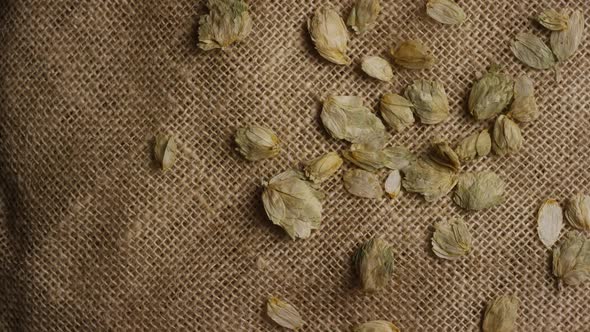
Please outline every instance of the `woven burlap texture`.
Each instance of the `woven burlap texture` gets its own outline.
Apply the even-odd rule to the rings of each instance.
[[[462,26],[443,26],[425,16],[423,0],[381,0],[383,9],[376,28],[350,41],[351,66],[338,66],[319,58],[308,36],[305,23],[317,7],[330,4],[326,1],[251,0],[252,34],[227,52],[197,49],[198,16],[206,13],[205,0],[134,1],[7,0],[0,3],[0,168],[2,192],[0,210],[0,331],[280,331],[264,314],[266,299],[273,294],[297,306],[306,321],[304,331],[349,331],[354,324],[381,318],[395,322],[403,331],[478,331],[486,302],[501,294],[516,294],[521,301],[518,331],[588,331],[590,327],[590,286],[568,287],[559,292],[550,269],[550,254],[536,237],[536,212],[542,201],[550,197],[563,201],[575,192],[590,192],[590,45],[587,36],[575,56],[560,67],[562,82],[556,83],[553,71],[535,71],[517,62],[508,47],[517,32],[533,32],[548,41],[549,34],[529,19],[544,8],[567,6],[581,9],[590,17],[587,1],[459,1],[469,16]],[[347,144],[330,138],[319,121],[322,100],[331,93],[360,95],[374,110],[383,92],[400,92],[416,78],[437,79],[444,82],[453,113],[448,122],[436,126],[414,125],[406,133],[391,135],[389,144],[402,144],[420,154],[437,133],[453,142],[492,123],[475,121],[466,113],[466,101],[472,82],[496,61],[513,77],[527,73],[535,81],[541,118],[523,127],[525,143],[521,153],[507,157],[488,157],[463,166],[463,170],[494,170],[507,182],[506,202],[498,208],[469,213],[454,205],[450,197],[428,204],[420,196],[406,193],[394,201],[361,199],[344,192],[340,174],[321,186],[326,195],[323,225],[309,240],[292,241],[266,218],[261,201],[261,181],[323,153],[347,148]],[[358,291],[349,258],[361,241],[382,234],[395,248],[395,274],[389,286],[382,293],[366,294]],[[410,37],[423,39],[439,60],[432,70],[410,71],[395,67],[395,80],[390,85],[365,77],[358,67],[363,55],[387,55],[389,48]],[[434,222],[457,216],[466,219],[474,237],[474,252],[455,263],[438,259],[431,252],[430,239]],[[278,158],[253,163],[245,161],[235,150],[232,137],[237,127],[255,123],[273,128],[282,140],[283,151]],[[173,169],[163,174],[154,167],[150,148],[156,132],[174,133],[180,141],[181,155]],[[330,2],[342,14],[347,16],[353,1]]]

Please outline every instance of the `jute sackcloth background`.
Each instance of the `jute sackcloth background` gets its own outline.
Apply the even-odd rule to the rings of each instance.
[[[297,306],[306,320],[305,331],[348,331],[352,325],[372,319],[390,319],[404,331],[478,331],[485,303],[503,293],[516,294],[521,300],[518,331],[590,331],[590,286],[567,287],[559,293],[550,270],[549,253],[536,237],[536,211],[544,198],[564,199],[579,191],[590,193],[590,44],[587,35],[575,56],[560,68],[562,81],[557,84],[552,71],[534,71],[518,63],[509,50],[509,43],[518,32],[532,32],[547,40],[549,34],[528,19],[546,7],[578,7],[590,18],[590,7],[586,1],[459,1],[470,17],[461,27],[442,26],[425,17],[423,0],[382,0],[383,10],[376,27],[364,35],[351,37],[350,52],[356,63],[349,67],[330,64],[315,53],[305,27],[315,8],[330,1],[250,0],[254,29],[248,39],[227,51],[203,52],[196,47],[198,16],[207,12],[204,1],[89,1],[4,0],[0,6],[0,169],[1,175],[0,244],[0,331],[275,331],[280,329],[264,316],[264,303],[271,294],[285,299]],[[374,110],[383,92],[400,92],[416,78],[437,79],[445,84],[452,108],[452,119],[439,126],[417,125],[390,138],[390,144],[402,144],[420,154],[436,133],[455,141],[492,123],[475,121],[466,114],[466,100],[473,81],[494,61],[515,77],[527,72],[535,82],[542,115],[538,121],[523,126],[525,144],[521,154],[502,158],[491,156],[465,166],[463,170],[494,170],[507,182],[506,202],[502,206],[479,212],[464,212],[447,199],[427,204],[420,196],[406,193],[396,200],[364,200],[345,193],[340,174],[321,186],[325,194],[323,227],[307,240],[292,241],[266,218],[261,202],[261,181],[323,153],[347,148],[347,144],[330,138],[319,121],[322,100],[331,93],[360,95]],[[369,296],[358,291],[349,258],[358,244],[375,235],[384,235],[395,247],[395,274],[388,289]],[[387,49],[408,38],[419,38],[430,45],[439,62],[432,70],[412,71],[397,68],[394,83],[386,84],[364,77],[357,65],[363,55],[387,55]],[[448,262],[432,256],[430,239],[435,221],[461,216],[468,222],[474,237],[474,252],[460,261]],[[255,163],[247,162],[234,151],[233,135],[237,127],[255,123],[273,128],[282,139],[283,152],[278,158]],[[151,156],[152,137],[158,132],[175,133],[181,142],[181,156],[172,170],[164,174],[155,168]],[[353,1],[330,2],[346,17]]]

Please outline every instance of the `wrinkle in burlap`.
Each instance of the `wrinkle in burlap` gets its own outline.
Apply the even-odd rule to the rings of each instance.
[[[590,192],[590,45],[587,36],[575,56],[560,68],[562,81],[556,85],[553,72],[532,70],[518,63],[509,50],[509,41],[519,32],[532,32],[547,40],[549,35],[528,18],[546,7],[580,7],[589,18],[590,7],[586,1],[459,1],[470,17],[458,28],[438,24],[424,16],[423,1],[382,1],[383,10],[376,27],[364,35],[351,37],[350,54],[356,63],[349,67],[330,64],[314,52],[304,23],[324,1],[250,0],[254,29],[248,39],[228,52],[203,52],[196,48],[198,16],[207,12],[204,1],[144,1],[4,0],[0,5],[0,330],[5,331],[275,331],[279,329],[264,317],[264,303],[270,294],[284,298],[298,307],[306,321],[305,331],[348,331],[353,324],[374,319],[392,320],[404,331],[478,331],[485,302],[502,293],[516,294],[521,300],[519,331],[588,331],[590,327],[590,286],[567,287],[559,293],[550,270],[549,253],[536,236],[536,211],[544,198],[563,199],[579,191]],[[436,203],[427,203],[419,196],[406,193],[396,201],[356,199],[344,191],[339,175],[321,186],[326,193],[324,226],[308,240],[293,241],[267,220],[260,201],[261,181],[322,153],[348,147],[329,137],[319,122],[320,101],[331,93],[360,95],[373,109],[384,92],[399,92],[416,78],[440,79],[445,84],[452,108],[452,119],[439,126],[415,125],[407,133],[392,135],[389,144],[402,144],[419,153],[437,132],[453,141],[492,124],[467,117],[465,103],[472,82],[491,62],[499,62],[513,77],[527,72],[535,82],[541,119],[523,126],[525,143],[521,154],[508,157],[489,157],[470,164],[462,170],[495,170],[508,184],[505,205],[476,213],[459,210],[448,197]],[[395,276],[386,291],[368,296],[356,290],[349,257],[360,242],[382,233],[395,247]],[[362,55],[386,55],[388,48],[407,38],[422,38],[440,61],[433,69],[416,72],[396,68],[394,83],[386,84],[367,78],[357,68]],[[434,221],[463,216],[474,234],[475,251],[458,262],[443,261],[431,255],[430,242]],[[252,123],[270,126],[281,136],[284,151],[278,158],[255,163],[244,161],[235,151],[231,138],[237,127]],[[164,174],[155,169],[150,156],[151,138],[161,131],[177,134],[183,153],[172,170]],[[340,13],[347,15],[353,1],[331,2]]]

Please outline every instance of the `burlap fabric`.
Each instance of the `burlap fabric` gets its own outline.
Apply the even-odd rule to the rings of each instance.
[[[350,52],[356,63],[349,67],[330,64],[316,55],[306,31],[306,20],[323,1],[250,1],[255,31],[229,52],[202,52],[196,47],[198,15],[206,13],[205,1],[93,1],[5,0],[0,6],[0,165],[2,192],[0,215],[0,331],[279,331],[264,315],[264,302],[272,294],[296,304],[306,321],[305,331],[347,331],[356,323],[376,319],[392,320],[404,331],[478,331],[485,303],[501,293],[517,294],[522,301],[518,331],[590,331],[590,286],[568,287],[559,293],[550,270],[549,253],[538,240],[535,226],[537,209],[544,198],[563,199],[579,191],[590,192],[590,44],[587,37],[574,58],[561,67],[562,82],[557,84],[551,71],[533,71],[518,63],[509,50],[509,41],[520,31],[530,31],[547,38],[548,34],[527,18],[546,7],[567,6],[581,8],[590,18],[590,7],[586,1],[459,1],[470,17],[461,27],[446,27],[424,16],[423,1],[382,1],[384,9],[375,30],[351,40]],[[466,114],[465,103],[472,82],[491,62],[501,63],[512,76],[528,73],[535,81],[542,118],[523,127],[525,142],[522,153],[506,158],[490,157],[465,166],[464,170],[494,170],[508,182],[507,202],[495,209],[472,213],[460,210],[449,198],[430,204],[417,195],[405,193],[399,200],[363,200],[345,193],[339,175],[322,186],[327,195],[323,225],[310,240],[293,241],[267,220],[260,201],[261,181],[327,151],[346,149],[346,144],[330,138],[319,122],[320,101],[330,93],[359,95],[374,108],[384,91],[399,92],[415,78],[439,79],[445,84],[452,108],[452,119],[441,126],[416,125],[406,133],[393,135],[389,141],[422,152],[431,136],[439,133],[453,141],[491,124],[476,122]],[[368,295],[357,292],[349,257],[360,242],[382,233],[395,247],[395,276],[383,293]],[[406,38],[423,38],[440,61],[432,70],[410,71],[397,68],[394,83],[384,84],[364,77],[357,65],[363,55],[386,55],[388,48]],[[474,235],[475,252],[458,262],[443,261],[431,255],[430,242],[434,221],[452,217],[465,217]],[[274,128],[282,139],[284,152],[276,159],[253,163],[244,161],[234,150],[232,136],[238,126],[255,123]],[[159,131],[175,133],[181,142],[182,155],[172,170],[164,174],[154,168],[150,150],[152,136]],[[347,15],[353,1],[332,2],[341,13]]]

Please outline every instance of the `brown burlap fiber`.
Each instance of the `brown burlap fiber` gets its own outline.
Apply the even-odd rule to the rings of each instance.
[[[355,66],[337,66],[322,60],[312,48],[304,23],[323,1],[251,0],[254,33],[230,51],[203,52],[196,48],[197,16],[206,13],[204,0],[146,1],[4,0],[0,6],[0,168],[2,193],[0,209],[0,331],[280,331],[263,313],[268,295],[283,297],[298,307],[306,321],[305,331],[349,331],[351,324],[380,318],[393,321],[404,331],[478,331],[485,302],[502,293],[518,294],[521,303],[518,331],[590,331],[590,286],[568,287],[559,293],[550,270],[549,253],[536,237],[536,212],[543,198],[553,197],[562,200],[579,191],[590,192],[590,45],[587,36],[574,58],[561,67],[562,82],[556,85],[552,71],[534,71],[518,63],[509,50],[509,41],[520,31],[531,31],[547,39],[549,34],[527,19],[545,7],[580,7],[590,17],[587,0],[567,1],[459,1],[470,17],[461,27],[440,26],[424,16],[423,1],[382,0],[383,12],[375,29],[350,41]],[[452,108],[452,119],[440,126],[414,125],[407,133],[393,135],[389,141],[421,152],[436,132],[454,141],[491,123],[477,123],[466,114],[465,101],[474,78],[493,61],[501,63],[512,76],[528,73],[535,81],[542,118],[523,127],[525,143],[521,154],[503,158],[490,157],[465,166],[463,170],[494,170],[508,183],[507,202],[498,208],[472,213],[458,209],[449,198],[430,204],[417,195],[406,193],[396,201],[358,199],[344,192],[340,174],[322,186],[326,194],[323,226],[311,239],[293,241],[266,219],[260,198],[262,180],[327,151],[344,149],[348,145],[330,138],[319,122],[320,101],[330,93],[359,95],[374,108],[384,91],[399,92],[415,78],[439,79],[445,84]],[[395,275],[388,289],[369,296],[356,290],[349,257],[360,242],[380,233],[393,243],[395,250]],[[432,70],[410,71],[397,68],[395,81],[389,85],[366,78],[357,67],[362,55],[385,55],[389,47],[406,38],[423,38],[440,61]],[[475,252],[458,262],[443,261],[431,255],[430,242],[434,221],[461,216],[467,220],[474,236]],[[236,153],[231,139],[237,127],[252,123],[270,126],[281,136],[284,150],[277,159],[248,163]],[[164,174],[155,169],[151,157],[151,139],[158,130],[177,134],[183,153],[172,170]],[[331,2],[346,16],[353,1]]]

